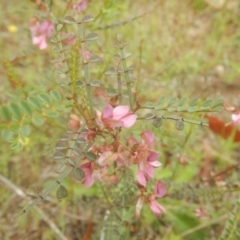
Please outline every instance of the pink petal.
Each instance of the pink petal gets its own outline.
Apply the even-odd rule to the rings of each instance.
[[[137,174],[137,179],[139,183],[140,184],[145,187],[146,185],[146,179],[145,175],[143,171],[139,170]]]
[[[155,188],[155,196],[159,198],[160,198],[166,195],[167,191],[166,186],[163,182],[158,180],[156,183]]]
[[[154,169],[150,164],[146,164],[145,169],[146,173],[150,176],[149,177],[153,178],[154,176]]]
[[[113,110],[113,108],[110,104],[106,106],[104,110],[102,115],[102,119],[105,118],[112,118]]]
[[[123,125],[123,121],[111,119],[110,118],[107,118],[103,119],[103,122],[105,126],[108,126],[112,128],[117,127],[122,127]]]
[[[130,115],[122,119],[123,121],[123,127],[128,128],[134,125],[136,121],[137,117],[137,115],[133,114]]]
[[[157,161],[159,157],[159,153],[157,153],[153,151],[149,151],[149,153],[147,161],[149,162],[153,162]]]
[[[142,132],[141,136],[144,141],[149,145],[152,147],[154,143],[155,139],[154,135],[151,131],[147,130],[143,132]]]
[[[158,203],[157,201],[153,200],[152,202],[151,200],[150,207],[152,211],[153,211],[156,216],[161,217],[162,213],[162,212],[166,212],[165,208]]]
[[[232,119],[234,124],[239,124],[240,122],[240,113],[236,114],[232,114]]]
[[[151,201],[150,206],[151,209],[156,216],[161,217],[161,212],[156,201],[154,200],[155,201]]]
[[[119,119],[125,115],[129,112],[129,106],[119,106],[115,108],[114,107],[113,114],[113,118],[115,119]]]

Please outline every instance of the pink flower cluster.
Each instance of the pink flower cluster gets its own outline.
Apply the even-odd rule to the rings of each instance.
[[[154,134],[150,131],[147,130],[141,133],[142,142],[139,144],[137,140],[133,138],[132,137],[129,141],[130,146],[135,150],[133,150],[133,154],[131,157],[132,162],[137,164],[138,168],[137,179],[139,183],[140,184],[145,187],[147,182],[149,181],[149,179],[154,177],[154,169],[162,165],[159,161],[158,163],[159,154],[156,152],[152,150],[155,140]]]
[[[42,50],[46,48],[47,46],[47,39],[50,38],[51,34],[51,30],[55,29],[54,28],[54,24],[50,21],[48,20],[44,20],[44,21],[40,23],[37,19],[33,19],[30,24],[30,28],[32,40],[33,44],[38,46],[38,48]]]
[[[154,193],[143,194],[143,192],[147,192],[146,187],[150,179],[154,178],[154,170],[162,165],[158,160],[160,154],[153,150],[155,142],[154,134],[148,130],[143,131],[140,135],[141,137],[141,142],[132,137],[126,140],[126,144],[119,141],[119,137],[114,134],[119,134],[119,130],[122,128],[129,128],[133,126],[137,119],[137,115],[132,112],[128,106],[120,106],[114,107],[109,104],[104,109],[102,113],[96,111],[96,122],[98,125],[98,131],[101,129],[113,136],[113,141],[107,144],[104,140],[103,144],[99,143],[92,146],[91,150],[97,157],[96,161],[92,161],[85,158],[81,165],[79,166],[85,173],[84,177],[81,181],[87,189],[92,186],[94,182],[99,181],[107,183],[118,184],[120,180],[116,173],[122,168],[131,168],[137,165],[136,184],[142,193],[138,199],[136,206],[136,215],[138,216],[144,203],[147,203],[152,211],[159,217],[166,210],[155,200],[158,198],[162,198],[166,193],[166,188],[164,183],[160,181],[156,182]],[[68,126],[75,131],[80,127],[81,123],[79,118],[75,115],[71,114]],[[93,129],[88,129],[88,133],[80,136],[81,138],[94,140],[97,134]]]

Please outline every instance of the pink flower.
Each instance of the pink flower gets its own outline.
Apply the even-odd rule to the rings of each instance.
[[[233,124],[236,125],[240,124],[240,112],[236,114],[232,114],[232,116]]]
[[[149,195],[149,204],[151,209],[156,216],[161,217],[162,213],[162,212],[166,212],[165,208],[160,204],[156,201],[156,198],[161,198],[166,195],[167,191],[165,184],[162,181],[158,180],[155,185],[155,190],[154,194]]]
[[[109,128],[121,127],[128,128],[134,125],[136,121],[137,117],[137,115],[133,114],[130,110],[129,106],[119,106],[115,108],[114,109],[111,105],[107,105],[105,108],[101,117],[101,119],[104,125]]]
[[[89,1],[90,0],[83,0],[79,2],[75,4],[74,3],[72,8],[77,10],[78,11],[83,11],[88,7]]]
[[[37,19],[34,19],[30,24],[30,28],[32,40],[33,44],[37,45],[40,50],[45,49],[47,46],[47,37],[48,39],[51,35],[51,31],[54,27],[54,24],[50,21],[48,20],[44,20],[41,24]]]
[[[134,162],[138,164],[138,168],[137,179],[139,183],[143,186],[146,186],[147,181],[149,181],[149,179],[154,177],[154,169],[162,165],[159,161],[158,163],[159,154],[154,151],[151,150],[154,144],[155,140],[153,133],[151,131],[145,130],[141,135],[142,139],[142,143],[138,146],[134,153],[133,159],[133,163]],[[136,147],[136,141],[133,140],[135,139],[131,139],[131,141]]]

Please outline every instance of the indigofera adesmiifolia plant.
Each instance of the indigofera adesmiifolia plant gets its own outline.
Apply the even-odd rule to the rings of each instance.
[[[38,199],[24,209],[22,213],[27,211],[47,196],[58,186],[57,197],[60,199],[67,196],[67,190],[62,184],[65,178],[72,172],[77,181],[83,184],[84,188],[90,188],[94,183],[99,182],[106,185],[109,191],[122,185],[121,191],[116,191],[114,195],[109,194],[108,202],[111,207],[115,204],[124,207],[135,204],[135,215],[139,216],[144,204],[148,205],[155,215],[159,217],[167,210],[156,200],[163,197],[167,194],[167,187],[162,179],[154,179],[155,170],[161,167],[159,160],[160,153],[155,148],[156,138],[151,130],[145,129],[137,136],[133,136],[132,131],[137,121],[149,121],[150,125],[157,128],[161,127],[164,121],[171,120],[176,121],[176,129],[183,130],[185,123],[189,123],[207,126],[206,122],[183,118],[182,116],[176,115],[162,114],[163,112],[172,113],[199,113],[221,111],[222,101],[207,99],[203,101],[197,98],[190,101],[186,98],[169,97],[161,96],[156,104],[149,102],[141,104],[136,97],[136,84],[141,79],[136,79],[133,75],[134,66],[128,66],[126,59],[131,55],[126,49],[127,43],[120,34],[117,38],[118,42],[114,45],[118,52],[114,57],[116,65],[108,68],[105,73],[107,78],[111,78],[115,80],[112,87],[107,87],[108,101],[101,107],[93,95],[93,87],[106,87],[103,82],[93,80],[90,71],[90,65],[102,59],[98,56],[90,53],[87,48],[89,42],[97,40],[98,33],[86,33],[86,25],[94,19],[90,14],[78,19],[71,16],[65,17],[63,24],[58,24],[52,32],[52,40],[56,45],[54,51],[59,55],[56,60],[58,67],[58,73],[64,76],[64,81],[59,84],[65,88],[66,97],[69,101],[68,105],[72,110],[68,124],[68,128],[56,145],[56,151],[53,157],[61,164],[58,169],[59,177],[52,185],[40,194]],[[62,34],[70,24],[77,30],[76,38],[70,42],[66,34]]]

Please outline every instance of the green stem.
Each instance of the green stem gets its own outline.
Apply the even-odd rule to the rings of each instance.
[[[127,87],[127,91],[129,99],[129,102],[131,110],[133,110],[133,97],[131,89],[131,81],[128,70],[125,59],[124,58],[124,51],[122,49],[120,50],[122,61],[121,59],[122,63],[122,64],[124,71]]]

